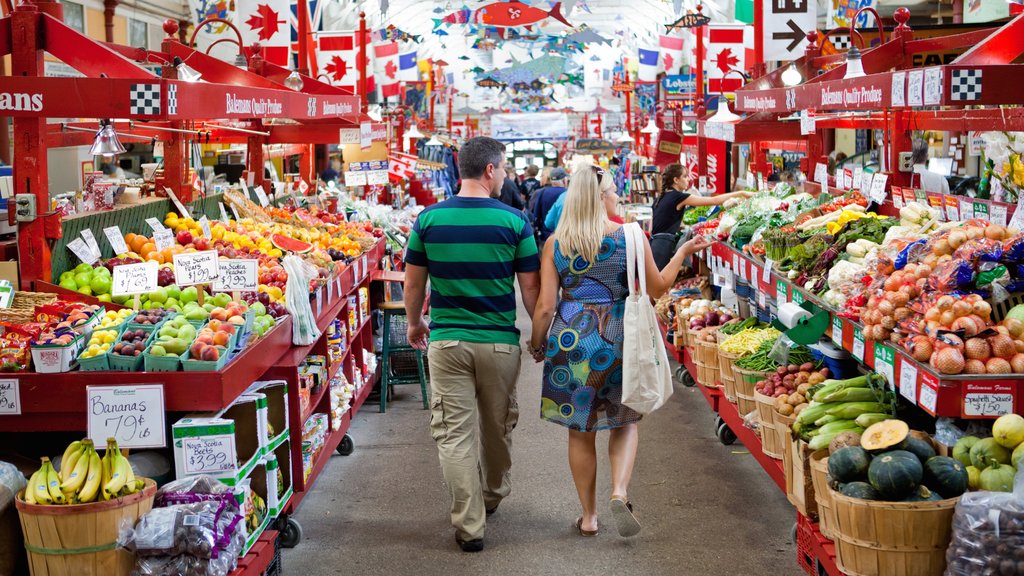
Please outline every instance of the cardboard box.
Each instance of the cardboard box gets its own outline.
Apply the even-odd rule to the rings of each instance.
[[[235,496],[240,508],[240,513],[243,517],[243,524],[247,533],[245,546],[242,553],[243,557],[252,548],[263,532],[270,524],[274,517],[269,507],[267,487],[267,473],[265,465],[261,461],[257,467],[252,470],[252,474],[235,486]],[[250,525],[249,516],[253,506],[252,494],[258,495],[263,501],[265,507],[262,520],[256,525]]]
[[[290,442],[285,441],[265,457],[265,463],[267,475],[268,508],[273,516],[277,517],[284,512],[286,506],[293,494],[293,489]]]
[[[172,425],[176,478],[194,475],[207,474],[231,486],[235,486],[248,477],[261,461],[264,452],[260,434],[260,411],[259,396],[244,395],[220,414],[213,413],[189,415]]]
[[[249,388],[250,392],[263,394],[266,410],[262,413],[267,417],[263,425],[264,434],[260,436],[264,441],[263,445],[265,454],[271,453],[287,439],[289,434],[289,423],[287,389],[287,383],[282,380],[256,382]]]

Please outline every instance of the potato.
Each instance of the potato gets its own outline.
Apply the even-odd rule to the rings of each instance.
[[[777,410],[780,414],[784,416],[788,416],[793,415],[795,411],[795,407],[785,404]]]

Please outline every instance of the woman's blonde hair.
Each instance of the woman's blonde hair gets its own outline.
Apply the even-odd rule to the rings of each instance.
[[[597,254],[604,236],[604,230],[607,223],[607,214],[602,198],[602,189],[598,181],[596,169],[588,164],[578,167],[571,176],[560,220],[553,236],[557,240],[560,251],[567,257],[577,254],[586,260],[592,262]],[[611,178],[607,174],[602,178]]]
[[[550,185],[550,175],[554,167],[549,166],[545,166],[543,169],[539,178],[540,186],[544,187]]]

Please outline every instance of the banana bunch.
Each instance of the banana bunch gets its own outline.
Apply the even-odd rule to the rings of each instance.
[[[66,450],[62,459],[60,473],[56,471],[48,458],[43,457],[41,469],[33,474],[25,493],[25,501],[32,504],[81,504],[121,497],[137,492],[144,487],[144,480],[136,479],[128,461],[120,451],[114,438],[108,438],[108,444],[104,455],[101,459],[90,439],[72,442]]]

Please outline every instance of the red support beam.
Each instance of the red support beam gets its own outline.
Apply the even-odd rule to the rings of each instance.
[[[1002,26],[998,31],[970,49],[956,59],[952,64],[961,65],[1006,64],[1012,62],[1024,52],[1024,13]]]
[[[107,42],[114,42],[114,19],[116,8],[119,4],[119,0],[104,0],[104,18],[105,40]]]
[[[368,107],[368,95],[367,56],[366,49],[368,42],[368,33],[366,20],[364,12],[359,12],[359,39],[358,46],[359,54],[358,58],[359,78],[359,94],[361,99],[363,111]],[[431,109],[431,121],[433,121],[433,112]]]
[[[153,80],[152,74],[103,44],[92,40],[49,15],[44,14],[40,16],[42,27],[42,36],[45,40],[45,48],[47,52],[88,77],[97,78],[102,74],[109,78]]]

